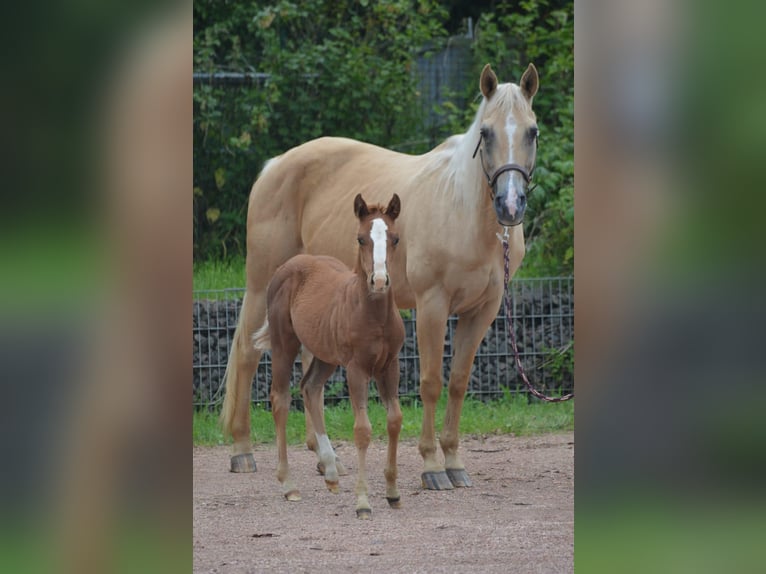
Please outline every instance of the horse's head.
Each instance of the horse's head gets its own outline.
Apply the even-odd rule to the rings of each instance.
[[[394,223],[400,212],[401,206],[399,196],[395,193],[385,209],[378,205],[368,206],[361,194],[357,194],[354,203],[354,211],[359,221],[359,228],[357,236],[358,247],[358,256],[357,267],[365,274],[370,292],[377,293],[386,293],[391,283],[388,271],[388,262],[399,241],[399,237],[396,232]]]
[[[510,226],[522,223],[526,207],[526,192],[535,166],[538,130],[535,114],[532,109],[532,100],[538,89],[539,81],[536,68],[530,63],[518,84],[499,84],[496,76],[488,63],[484,68],[480,80],[480,86],[484,99],[478,118],[479,138],[477,146],[478,157],[488,181],[498,222],[503,225]]]

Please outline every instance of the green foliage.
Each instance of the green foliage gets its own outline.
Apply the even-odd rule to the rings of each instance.
[[[574,401],[547,404],[536,401],[529,403],[525,395],[517,395],[507,392],[503,398],[488,402],[483,402],[468,396],[464,403],[460,425],[461,433],[475,435],[512,433],[522,435],[567,431],[574,429]],[[328,434],[334,440],[353,441],[353,412],[348,401],[343,401],[338,404],[325,407],[325,417]],[[216,411],[202,410],[195,412],[193,418],[193,440],[195,445],[215,445],[230,442],[223,437]],[[269,443],[275,440],[274,424],[271,413],[259,404],[251,410],[251,424],[253,440],[259,443]],[[420,434],[423,412],[420,402],[403,399],[401,403],[403,419],[401,439],[417,438]],[[370,399],[368,407],[368,414],[373,430],[373,439],[386,440],[386,410],[378,400]],[[301,444],[305,439],[305,421],[303,413],[293,409],[288,414],[287,435],[289,444]],[[437,404],[436,419],[442,422],[445,413],[447,394],[446,389]]]
[[[202,85],[194,88],[195,119],[194,244],[195,259],[227,257],[233,253],[244,253],[245,216],[248,190],[265,160],[299,144],[322,135],[346,136],[387,147],[410,138],[422,123],[415,76],[411,73],[418,50],[428,42],[443,37],[444,8],[432,0],[401,0],[373,2],[314,0],[299,3],[281,0],[269,4],[228,6],[212,1],[195,3],[194,66],[199,73],[226,70],[255,71],[269,75],[255,85],[236,88]]]

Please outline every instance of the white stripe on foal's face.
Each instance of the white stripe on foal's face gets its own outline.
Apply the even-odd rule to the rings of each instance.
[[[373,267],[372,282],[373,286],[376,291],[384,290],[388,282],[388,275],[386,265],[387,233],[387,225],[380,217],[373,220],[370,236],[373,242]]]

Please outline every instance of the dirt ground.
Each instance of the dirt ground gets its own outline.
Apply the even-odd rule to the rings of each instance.
[[[227,447],[194,447],[194,571],[217,573],[254,572],[369,572],[443,573],[452,572],[503,573],[565,573],[573,571],[574,433],[526,437],[500,436],[462,438],[461,453],[475,486],[451,491],[429,491],[421,489],[420,478],[422,462],[414,439],[399,443],[399,486],[402,497],[402,509],[390,509],[384,497],[385,442],[373,442],[368,453],[368,478],[373,519],[366,521],[356,519],[354,490],[357,456],[352,443],[333,443],[350,474],[341,478],[341,493],[335,495],[326,490],[323,479],[316,471],[316,456],[304,447],[291,446],[288,453],[292,473],[304,499],[298,503],[283,500],[276,477],[276,449],[270,445],[255,448],[258,471],[253,474],[228,473],[229,452]]]

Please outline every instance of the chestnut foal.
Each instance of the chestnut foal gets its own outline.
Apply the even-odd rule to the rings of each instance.
[[[393,225],[400,212],[400,199],[395,193],[385,209],[378,205],[369,206],[358,193],[354,201],[354,211],[359,222],[357,259],[354,272],[334,257],[301,254],[293,257],[277,269],[267,289],[267,317],[265,323],[253,336],[253,345],[260,350],[272,349],[272,376],[270,396],[278,446],[278,477],[287,501],[300,500],[300,493],[290,476],[287,458],[286,421],[291,401],[290,378],[293,362],[302,344],[314,357],[300,383],[306,411],[316,434],[319,469],[323,470],[327,487],[333,493],[339,493],[339,474],[334,450],[326,433],[323,410],[323,385],[338,365],[346,367],[349,393],[354,414],[354,437],[358,455],[358,473],[356,487],[356,513],[359,518],[371,518],[366,475],[366,452],[371,439],[371,426],[367,413],[369,379],[375,378],[380,398],[387,410],[388,452],[385,470],[387,500],[392,508],[400,508],[400,495],[397,485],[397,447],[402,418],[398,397],[399,373],[398,357],[405,337],[403,322],[396,305],[388,271],[390,259],[399,241]]]

